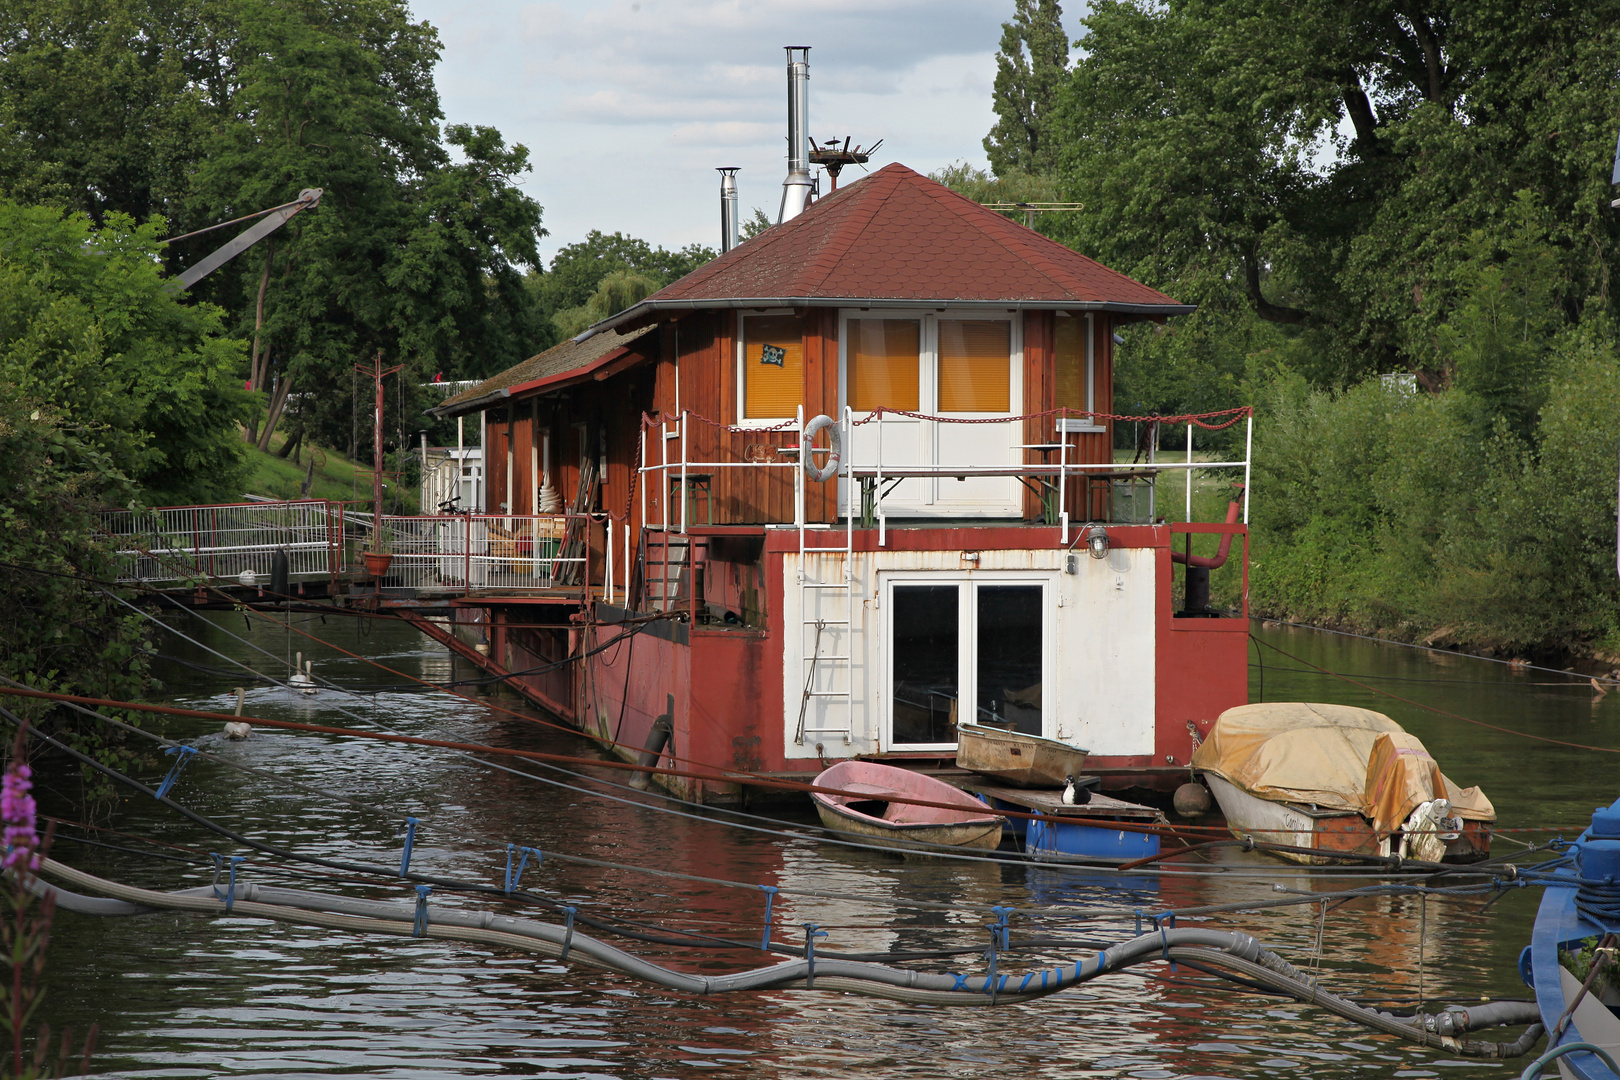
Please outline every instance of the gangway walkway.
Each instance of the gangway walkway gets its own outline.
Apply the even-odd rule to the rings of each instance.
[[[119,567],[118,582],[182,589],[200,584],[267,585],[277,576],[277,559],[284,554],[289,587],[324,581],[333,594],[344,581],[370,576],[383,592],[446,593],[528,592],[566,587],[589,592],[588,545],[575,544],[576,555],[564,556],[566,541],[599,524],[582,515],[384,515],[379,526],[372,514],[347,510],[340,501],[302,500],[168,507],[138,511],[108,510],[99,514],[99,528],[114,548]],[[374,575],[359,573],[366,553],[387,554],[386,564]]]

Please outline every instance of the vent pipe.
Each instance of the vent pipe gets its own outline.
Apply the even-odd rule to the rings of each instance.
[[[808,121],[808,47],[784,47],[787,54],[788,94],[788,174],[784,181],[782,199],[777,224],[788,221],[802,213],[810,201],[813,183],[809,170]]]
[[[720,253],[724,254],[737,246],[739,239],[738,195],[735,177],[738,167],[722,167],[717,169],[721,174],[721,234]]]

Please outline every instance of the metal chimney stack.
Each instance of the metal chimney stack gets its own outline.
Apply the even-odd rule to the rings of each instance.
[[[720,253],[724,254],[737,246],[739,239],[738,195],[735,177],[738,167],[722,167],[717,169],[721,174],[721,236]]]
[[[790,220],[803,212],[810,200],[813,182],[809,170],[808,119],[808,47],[784,47],[787,54],[788,94],[788,174],[784,181],[782,199],[777,224]]]

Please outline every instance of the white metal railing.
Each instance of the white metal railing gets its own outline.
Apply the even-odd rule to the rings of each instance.
[[[457,515],[383,516],[383,526],[390,534],[388,567],[381,576],[381,587],[423,590],[545,589],[563,585],[584,587],[587,582],[590,520],[586,516],[557,514],[553,515]]]
[[[291,501],[170,507],[139,511],[111,510],[100,512],[99,525],[106,539],[114,546],[119,563],[119,581],[166,582],[189,580],[269,581],[277,551],[286,552],[290,581],[338,573],[344,524],[342,505],[324,500]]]
[[[1031,417],[969,418],[880,410],[858,417],[846,406],[837,422],[843,453],[836,478],[845,481],[846,530],[857,513],[873,516],[880,546],[886,542],[885,485],[911,479],[1005,477],[1038,483],[1065,545],[1073,537],[1068,482],[1128,474],[1121,484],[1147,484],[1151,519],[1153,484],[1161,473],[1182,471],[1186,477],[1185,519],[1192,520],[1193,473],[1202,470],[1243,470],[1242,522],[1249,520],[1253,418],[1248,408],[1181,416],[1130,417],[1056,410]],[[648,488],[660,484],[663,530],[687,533],[695,486],[703,486],[705,497],[713,500],[716,474],[722,469],[785,468],[794,470],[794,525],[805,528],[807,485],[799,467],[802,451],[797,447],[769,447],[771,460],[725,461],[692,460],[689,454],[689,426],[694,419],[736,434],[791,432],[800,444],[805,423],[802,407],[796,419],[771,428],[724,427],[686,412],[642,426],[640,468],[642,522],[649,524]],[[939,425],[1012,425],[1007,450],[1044,455],[1041,463],[970,464],[890,460],[884,453],[885,420],[890,414]],[[1080,449],[1065,424],[1076,417],[1092,421],[1142,421],[1159,426],[1186,425],[1186,461],[1159,458],[1152,452],[1144,463],[1082,462],[1073,459]],[[1222,428],[1241,420],[1246,424],[1242,459],[1198,462],[1193,455],[1193,427]],[[1053,443],[1026,444],[1021,441],[1023,423],[1033,418],[1057,417],[1058,436]],[[869,460],[858,457],[853,442],[856,427],[877,425]],[[648,431],[657,431],[657,459],[648,456]],[[679,509],[672,512],[671,498],[680,499]],[[1204,423],[1219,416],[1225,423]],[[1157,447],[1157,430],[1150,441]],[[1091,504],[1088,490],[1083,504]]]

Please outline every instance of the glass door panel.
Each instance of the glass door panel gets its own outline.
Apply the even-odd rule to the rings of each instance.
[[[1037,584],[1015,585],[980,585],[975,588],[977,646],[974,662],[978,722],[1002,726],[1038,737],[1043,734],[1042,692],[1043,644],[1043,587]]]
[[[862,318],[848,320],[848,402],[857,413],[884,407],[917,412],[921,404],[920,388],[921,322],[915,319],[883,319]]]
[[[892,591],[891,618],[891,658],[892,746],[953,744],[960,682],[959,613],[959,586],[952,584],[896,585]]]
[[[1010,362],[1011,348],[1011,324],[1005,320],[969,320],[939,319],[938,324],[938,409],[943,413],[1004,414],[1010,412],[1011,398]]]

